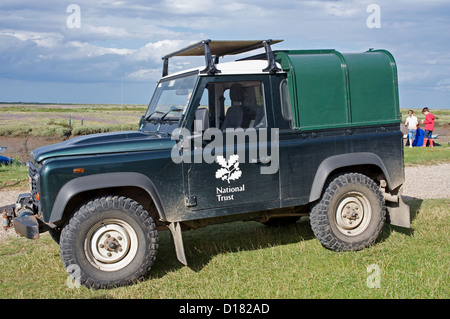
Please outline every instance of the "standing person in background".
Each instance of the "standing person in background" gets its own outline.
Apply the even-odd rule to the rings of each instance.
[[[409,110],[408,112],[408,116],[405,122],[405,127],[409,128],[408,129],[408,135],[409,143],[409,147],[412,148],[413,142],[415,138],[418,121],[417,117],[414,116],[414,114],[413,110]]]
[[[424,141],[422,147],[426,147],[427,142],[429,139],[430,147],[433,147],[432,133],[434,129],[435,120],[435,116],[431,113],[430,113],[428,108],[426,107],[422,109],[422,113],[424,114],[426,118],[421,122],[425,125],[424,128],[425,131],[424,136]]]

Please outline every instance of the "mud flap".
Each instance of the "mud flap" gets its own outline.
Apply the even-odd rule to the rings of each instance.
[[[187,265],[182,237],[181,225],[177,222],[171,222],[168,227],[170,230],[174,241],[177,258],[182,264]]]
[[[408,205],[403,202],[401,194],[395,197],[398,198],[396,202],[386,201],[386,206],[388,214],[388,221],[391,225],[407,228],[411,228],[410,213],[410,209]]]

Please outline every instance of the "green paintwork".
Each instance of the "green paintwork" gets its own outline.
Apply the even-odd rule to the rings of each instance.
[[[289,87],[294,118],[294,127],[303,130],[334,127],[399,123],[401,118],[399,109],[396,65],[393,56],[386,50],[371,50],[363,53],[347,54],[342,54],[334,50],[294,50],[292,51],[275,51],[276,59],[287,73]]]
[[[161,139],[156,135],[151,135],[137,131],[124,131],[118,132],[95,134],[71,139],[64,142],[39,148],[33,151],[32,155],[36,162],[41,162],[49,158],[58,157],[86,155],[128,152],[146,151],[171,148],[174,142],[166,143],[166,139]]]
[[[170,161],[170,152],[175,143],[170,137],[165,137],[160,134],[151,134],[138,131],[125,131],[90,135],[71,139],[64,142],[35,149],[32,153],[33,162],[40,164],[39,180],[41,197],[40,209],[45,221],[49,221],[56,198],[61,188],[67,183],[79,177],[114,172],[140,172],[152,178],[153,182],[158,185],[158,189],[164,189],[164,195],[171,196],[171,190],[177,189],[172,185],[181,185],[181,168],[168,169],[168,166],[177,166]],[[86,170],[81,175],[73,172],[73,168],[82,168]],[[172,205],[179,205],[169,199],[168,208],[173,211]],[[173,183],[166,184],[171,179]],[[176,175],[171,176],[170,171]],[[183,190],[178,189],[178,194]]]

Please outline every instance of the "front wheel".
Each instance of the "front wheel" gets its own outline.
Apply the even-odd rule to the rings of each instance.
[[[313,208],[310,215],[311,226],[315,235],[326,248],[337,251],[360,250],[373,244],[379,235],[384,223],[386,210],[383,196],[379,188],[372,179],[364,175],[355,173],[351,173],[338,176],[330,183],[324,192],[321,199]]]
[[[113,196],[115,197],[101,197],[88,202],[77,211],[62,230],[60,241],[60,250],[63,263],[69,273],[77,266],[80,271],[75,279],[88,288],[109,288],[131,284],[143,278],[152,266],[156,256],[158,245],[158,236],[155,225],[149,214],[143,207],[133,200],[123,197]]]

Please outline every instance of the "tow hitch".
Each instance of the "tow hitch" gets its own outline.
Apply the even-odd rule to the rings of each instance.
[[[0,206],[0,211],[2,215],[2,221],[3,227],[5,231],[9,228],[13,227],[13,225],[12,221],[14,212],[15,204],[11,204],[13,205],[9,205],[1,207]]]

